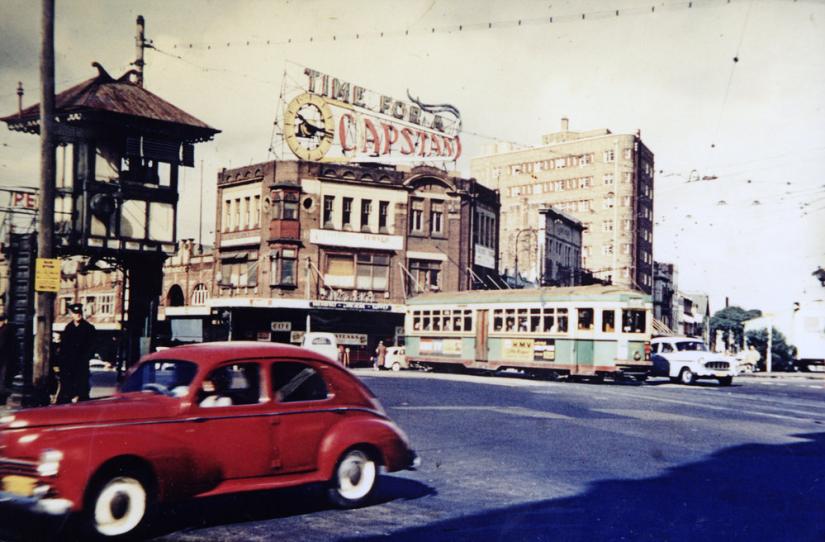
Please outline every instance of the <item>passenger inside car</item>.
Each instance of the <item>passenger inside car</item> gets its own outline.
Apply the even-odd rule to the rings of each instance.
[[[228,393],[231,381],[231,377],[226,371],[220,370],[211,374],[210,377],[204,380],[200,394],[202,398],[199,403],[202,408],[230,406],[234,403]]]

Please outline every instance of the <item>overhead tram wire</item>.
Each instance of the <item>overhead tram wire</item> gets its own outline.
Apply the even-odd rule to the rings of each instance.
[[[675,11],[727,6],[734,3],[740,3],[747,0],[681,0],[677,1],[653,3],[644,6],[624,7],[549,15],[538,17],[527,17],[493,21],[493,20],[444,25],[423,25],[411,28],[387,30],[352,31],[342,33],[329,33],[298,38],[290,37],[279,39],[250,39],[243,37],[218,42],[182,42],[174,43],[170,46],[176,50],[199,50],[204,51],[223,50],[233,48],[268,47],[290,45],[300,45],[346,41],[380,40],[390,38],[402,38],[443,34],[458,34],[472,32],[515,29],[542,26],[550,26],[563,23],[586,23],[590,21],[612,19],[631,16],[652,16]],[[795,0],[785,0],[791,2]]]

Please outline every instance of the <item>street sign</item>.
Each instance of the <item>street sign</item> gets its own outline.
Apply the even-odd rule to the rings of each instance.
[[[51,292],[58,293],[60,286],[60,269],[61,267],[59,258],[37,258],[35,272],[35,291],[42,292]]]

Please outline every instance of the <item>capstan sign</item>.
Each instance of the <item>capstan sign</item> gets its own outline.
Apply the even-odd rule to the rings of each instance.
[[[410,161],[457,161],[462,150],[459,134],[461,125],[459,110],[448,104],[425,104],[408,94],[408,100],[400,100],[373,92],[365,88],[306,67],[304,92],[294,97],[287,103],[284,113],[284,138],[291,151],[301,159],[315,161],[365,160]]]

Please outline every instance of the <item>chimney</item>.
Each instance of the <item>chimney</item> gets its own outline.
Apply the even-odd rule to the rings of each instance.
[[[18,117],[22,117],[22,112],[23,108],[22,103],[24,92],[22,81],[19,81],[17,89],[18,103]]]
[[[569,129],[569,120],[566,116],[561,119],[561,131],[566,133]]]

